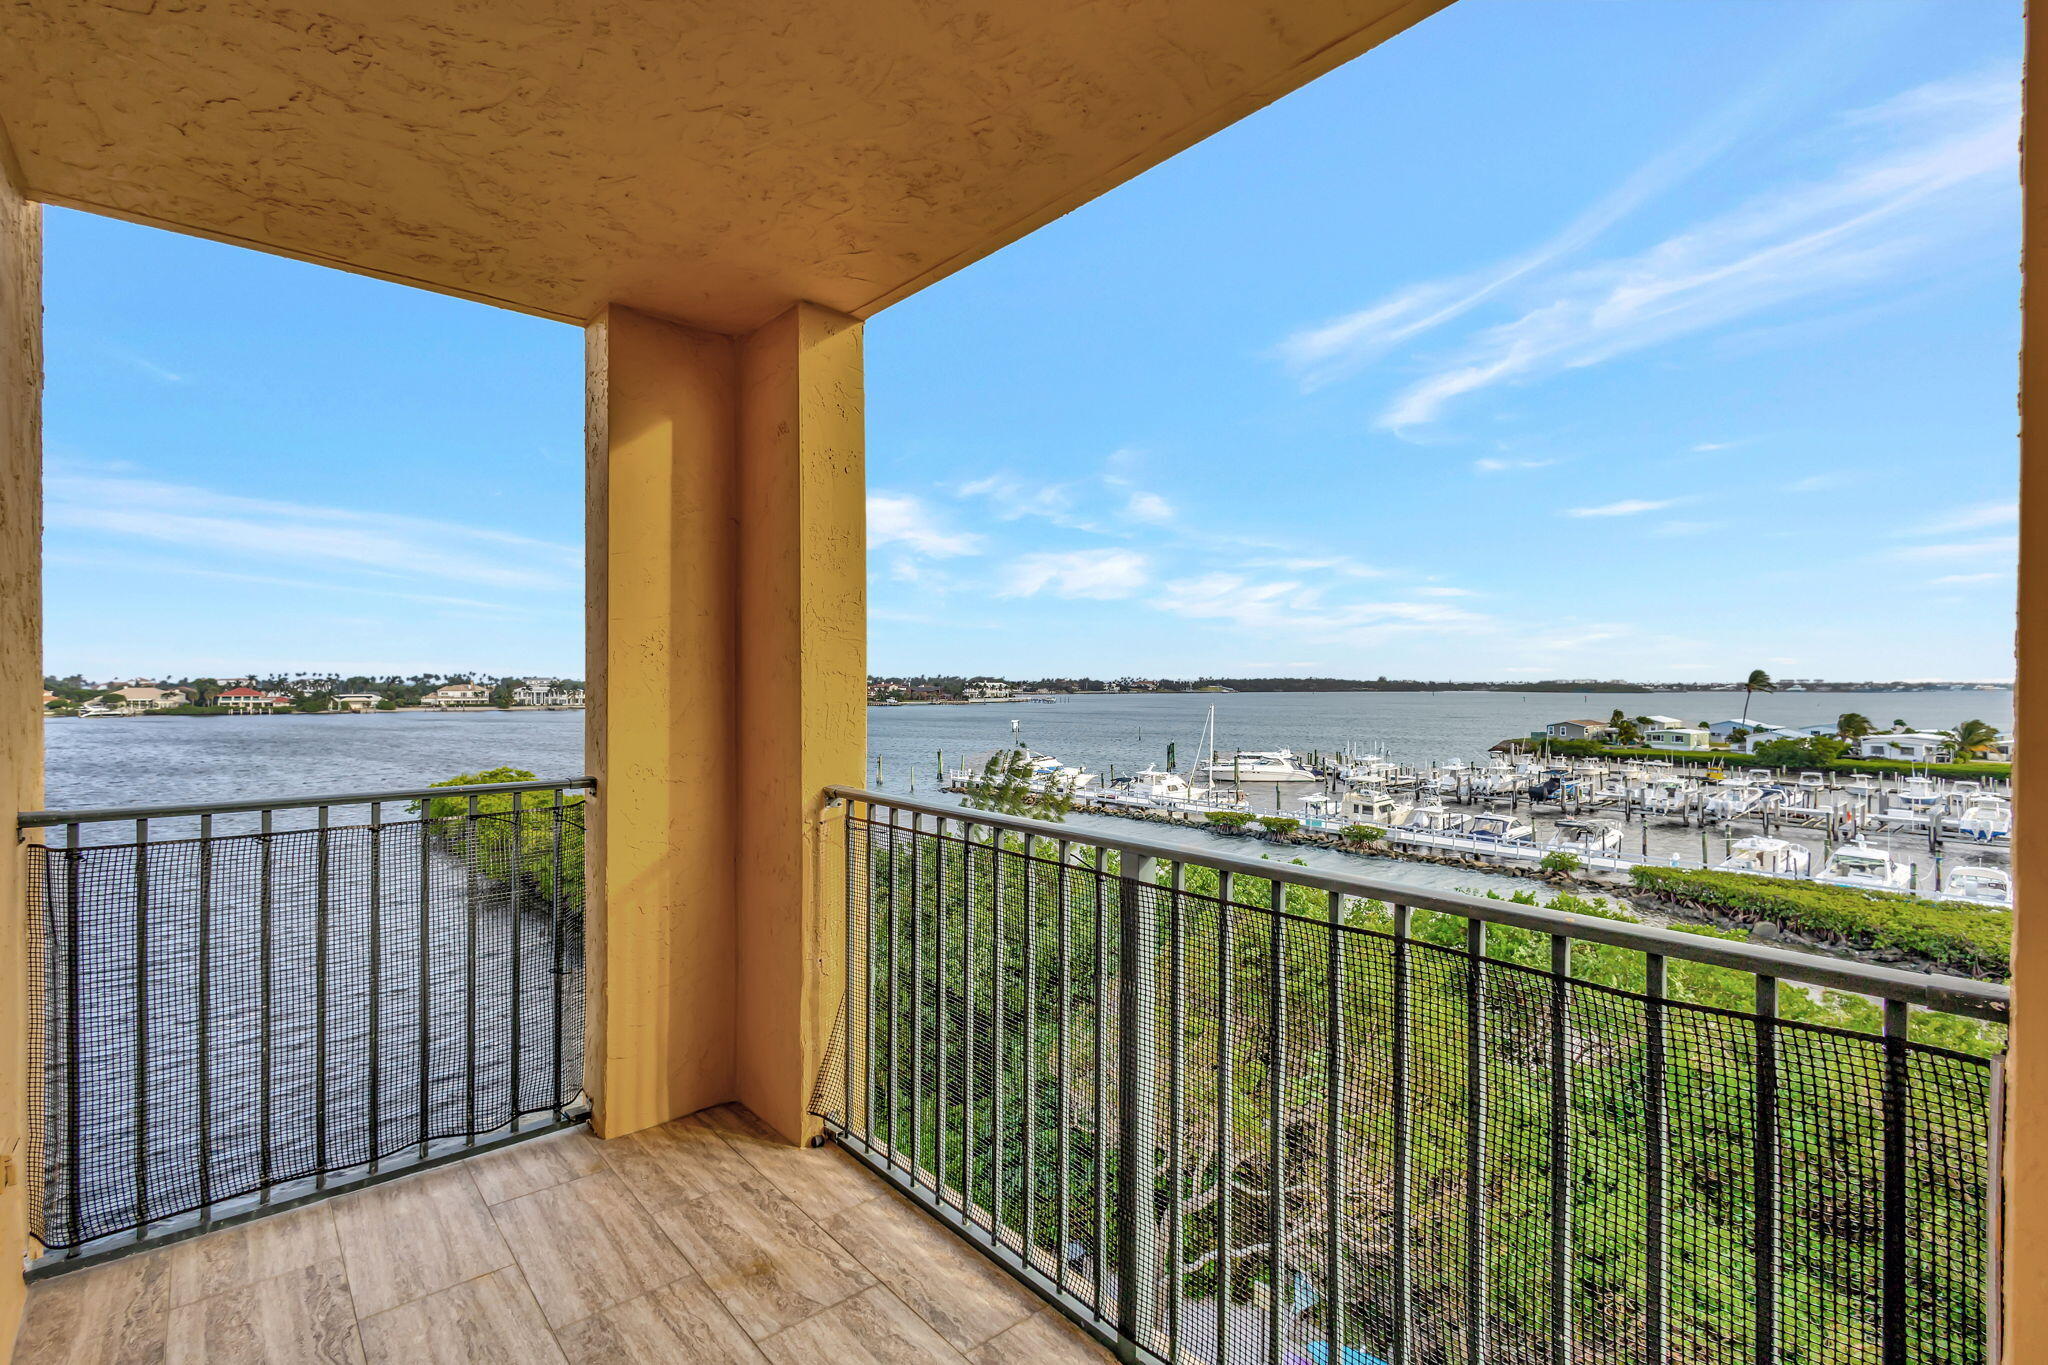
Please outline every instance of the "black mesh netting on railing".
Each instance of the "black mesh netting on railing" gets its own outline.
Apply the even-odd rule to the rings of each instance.
[[[46,1247],[66,1248],[298,1181],[398,1158],[436,1142],[491,1133],[525,1115],[565,1109],[581,1091],[583,1040],[583,834],[580,798],[529,809],[427,819],[31,850],[32,1036],[42,1044],[42,1067],[30,1068],[44,1122],[32,1137],[31,1230]]]
[[[1176,1362],[1414,1362],[1754,1362],[1761,1331],[1785,1363],[1983,1362],[1989,1061],[1982,1027],[1957,1019],[1956,1049],[1878,1036],[1876,1002],[1781,986],[1781,1017],[1765,1024],[1750,1010],[1755,978],[1702,963],[1670,961],[1665,990],[1652,996],[1642,952],[1582,942],[1570,946],[1570,977],[1554,973],[1550,935],[1493,925],[1475,955],[1467,919],[1292,888],[1275,914],[1273,884],[1186,865],[1134,880],[1106,850],[926,819],[918,831],[879,808],[848,821],[848,991],[818,1108],[844,1138],[1087,1318]]]

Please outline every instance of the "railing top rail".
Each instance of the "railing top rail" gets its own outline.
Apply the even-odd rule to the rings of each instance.
[[[274,810],[359,805],[381,802],[456,796],[466,797],[504,793],[594,789],[597,785],[595,777],[583,777],[472,785],[411,788],[385,791],[313,795],[220,802],[19,812],[15,821],[22,829],[104,822]]]
[[[831,797],[1125,851],[1136,855],[1204,866],[1241,875],[1430,910],[1520,928],[1870,996],[1906,1002],[1949,1013],[2002,1022],[2008,1018],[2011,994],[2006,984],[1918,972],[1581,915],[1360,875],[1198,850],[1153,839],[1083,833],[1070,826],[853,787],[827,787]]]

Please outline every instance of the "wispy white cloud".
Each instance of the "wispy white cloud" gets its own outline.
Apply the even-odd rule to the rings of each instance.
[[[1156,493],[1144,491],[1133,492],[1127,502],[1125,508],[1126,515],[1138,521],[1153,524],[1161,524],[1172,521],[1176,513],[1173,505]]]
[[[1241,628],[1283,638],[1364,644],[1402,634],[1427,631],[1467,631],[1490,628],[1492,618],[1441,603],[1386,601],[1347,603],[1331,601],[1326,587],[1294,580],[1260,581],[1235,573],[1214,573],[1166,582],[1154,602],[1160,609],[1194,619],[1226,621]]]
[[[1786,485],[1784,491],[1794,493],[1805,493],[1827,491],[1844,486],[1848,481],[1848,476],[1840,473],[1823,473],[1803,477]]]
[[[915,495],[892,493],[869,493],[866,504],[868,544],[875,548],[897,545],[912,553],[937,558],[945,558],[976,554],[981,549],[981,539],[977,534],[951,529]]]
[[[1931,584],[1949,586],[1960,586],[2012,581],[2013,575],[2009,572],[1992,571],[1973,573],[1942,575],[1929,580]]]
[[[1475,590],[1451,586],[1422,586],[1413,590],[1419,595],[1438,597],[1473,597],[1481,595]]]
[[[1388,571],[1344,555],[1323,555],[1249,559],[1244,567],[1254,569],[1271,569],[1293,574],[1332,574],[1355,579],[1370,579],[1386,577]]]
[[[1692,453],[1709,453],[1731,448],[1740,443],[1734,442],[1702,442],[1694,444],[1691,448]]]
[[[1654,527],[1654,534],[1673,537],[1703,534],[1720,528],[1722,523],[1709,521],[1667,520]]]
[[[1044,593],[1067,598],[1114,599],[1129,597],[1145,584],[1149,576],[1149,562],[1145,555],[1116,548],[1078,551],[1033,553],[1020,556],[1008,566],[1000,593],[1006,597],[1029,597]]]
[[[1626,499],[1606,504],[1565,509],[1563,515],[1578,518],[1632,516],[1678,506],[1684,499],[1647,500],[1643,499]]]
[[[508,589],[568,589],[579,583],[582,549],[454,522],[261,499],[145,479],[56,473],[46,481],[45,524],[54,529],[178,547],[201,554],[210,565],[230,556],[257,560],[270,567],[353,571],[425,581]]]
[[[1921,524],[1901,534],[1912,535],[1948,535],[2000,526],[2015,524],[2018,518],[2018,506],[2016,501],[2003,501],[1956,509]]]
[[[1493,473],[1532,470],[1550,467],[1558,462],[1553,459],[1527,459],[1481,458],[1473,461],[1474,471],[1481,473]]]
[[[1840,296],[1913,268],[1952,261],[1957,241],[2011,216],[2018,88],[2013,74],[2003,70],[1970,80],[1920,87],[1877,107],[1845,115],[1829,133],[1836,159],[1833,171],[1807,182],[1785,185],[1635,253],[1555,270],[1672,175],[1639,172],[1567,231],[1499,270],[1407,287],[1362,311],[1289,338],[1280,351],[1309,388],[1343,375],[1497,297],[1512,308],[1509,317],[1470,333],[1386,406],[1377,424],[1400,433],[1436,422],[1455,401],[1497,385],[1589,366],[1798,301]],[[1683,174],[1699,160],[1679,154],[1667,160]]]

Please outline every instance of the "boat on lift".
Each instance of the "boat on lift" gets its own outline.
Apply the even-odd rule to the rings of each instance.
[[[1399,827],[1408,817],[1412,806],[1380,790],[1368,788],[1346,792],[1341,796],[1339,814],[1345,822],[1387,828]]]
[[[1215,755],[1203,768],[1204,775],[1213,782],[1313,782],[1318,780],[1317,775],[1308,769],[1292,751],[1283,748],[1269,751],[1242,751],[1229,755]]]
[[[1964,807],[1957,821],[1959,832],[1974,841],[1981,843],[2010,838],[2012,827],[2012,809],[2009,801],[2002,797],[1986,794],[1980,794],[1971,798]]]
[[[1419,833],[1455,834],[1461,832],[1467,820],[1466,815],[1448,810],[1440,802],[1433,802],[1413,807],[1397,827],[1404,831]]]
[[[1822,870],[1813,880],[1823,884],[1884,891],[1904,891],[1910,889],[1913,877],[1911,865],[1897,861],[1888,850],[1873,847],[1860,840],[1839,846],[1830,856]]]
[[[1510,812],[1474,813],[1466,818],[1463,834],[1469,838],[1491,842],[1526,842],[1533,839],[1535,831],[1530,822]]]
[[[1729,847],[1729,855],[1712,870],[1793,879],[1806,879],[1811,874],[1812,850],[1805,845],[1774,837],[1754,836],[1737,840]]]
[[[1556,820],[1546,851],[1563,852],[1583,857],[1612,855],[1618,852],[1622,837],[1621,827],[1616,821],[1597,819],[1568,817]]]
[[[1944,878],[1942,889],[1938,896],[1939,900],[2009,908],[2013,903],[2012,875],[2006,869],[1977,864],[1967,864],[1951,869]]]

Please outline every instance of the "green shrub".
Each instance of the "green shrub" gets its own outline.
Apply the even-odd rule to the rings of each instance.
[[[1631,873],[1636,886],[1666,899],[1713,910],[1741,922],[1771,921],[1787,929],[1858,948],[1898,951],[1959,974],[2001,979],[2010,973],[2009,943],[2012,928],[2010,911],[1960,907],[1905,895],[1701,870],[1636,866]]]
[[[1257,818],[1257,822],[1271,835],[1285,835],[1293,833],[1302,826],[1298,818],[1281,816],[1262,816]]]
[[[1841,758],[1824,761],[1777,762],[1761,755],[1721,751],[1699,751],[1621,748],[1589,745],[1584,742],[1562,742],[1551,745],[1552,752],[1583,756],[1666,760],[1676,763],[1732,768],[1797,766],[1836,772],[1860,772],[1878,774],[1928,773],[1936,776],[1978,778],[1991,777],[2010,778],[2012,764],[1980,761],[1956,763],[1925,764],[1893,759],[1863,759]]]
[[[1254,817],[1248,813],[1239,811],[1205,811],[1205,818],[1210,824],[1232,831],[1241,830],[1249,824]]]
[[[1553,851],[1545,854],[1539,864],[1540,869],[1547,872],[1570,874],[1579,871],[1583,866],[1582,860],[1575,854],[1564,851]]]
[[[1385,837],[1387,831],[1381,827],[1365,824],[1346,825],[1340,832],[1340,837],[1347,842],[1366,844],[1377,842]]]
[[[474,822],[463,819],[470,798],[455,796],[432,798],[425,803],[427,819],[441,822],[435,836],[457,856],[474,856],[483,875],[505,881],[515,874],[540,898],[549,898],[555,891],[556,848],[553,791],[487,794],[475,798],[478,817]],[[581,899],[584,873],[583,807],[585,791],[562,792],[563,826],[560,848],[561,889],[566,898]],[[534,781],[534,773],[508,766],[462,775],[430,785],[438,788]]]

